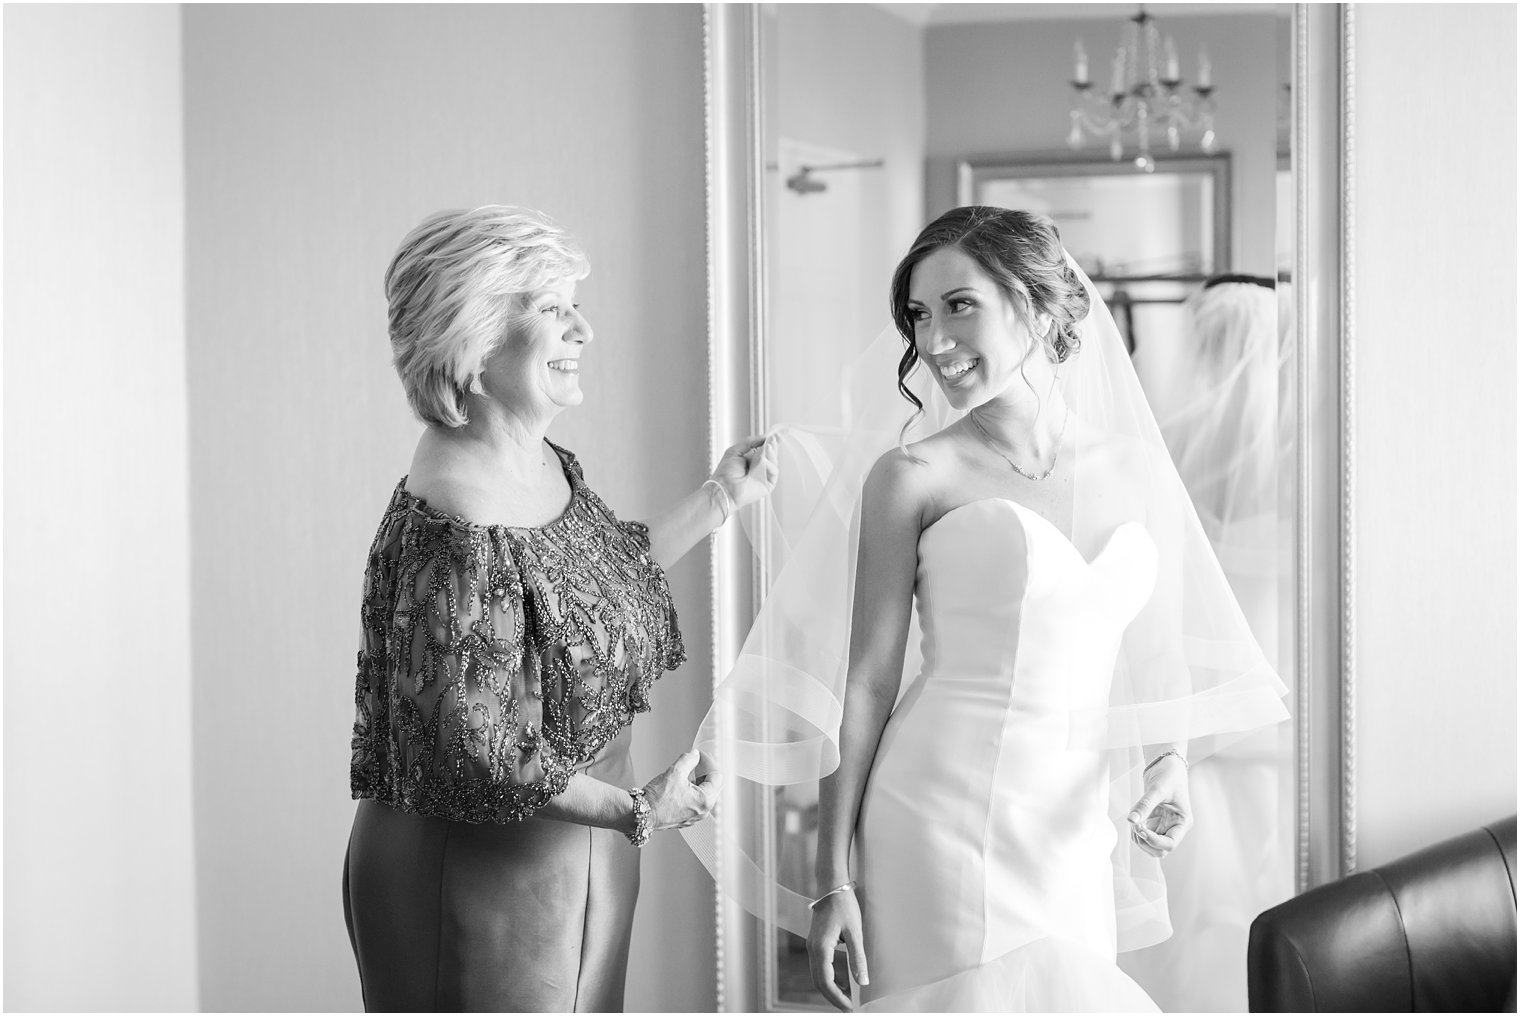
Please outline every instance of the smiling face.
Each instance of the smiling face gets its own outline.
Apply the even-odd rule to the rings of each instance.
[[[563,409],[580,404],[583,398],[579,380],[580,358],[584,347],[593,337],[592,329],[575,304],[576,281],[567,279],[545,285],[519,297],[521,308],[512,318],[507,337],[488,358],[482,380],[491,395],[517,413],[532,416],[551,416]]]
[[[1041,350],[1025,321],[1001,289],[968,254],[955,247],[945,246],[932,251],[913,267],[908,286],[907,307],[913,322],[915,348],[954,408],[960,410],[981,405],[1007,391],[1020,374],[1021,365],[1031,369],[1040,360]],[[1048,326],[1048,320],[1036,320],[1036,327]]]

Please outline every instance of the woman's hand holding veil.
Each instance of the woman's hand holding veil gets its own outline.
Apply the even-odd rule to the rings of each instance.
[[[748,438],[726,449],[714,470],[698,491],[681,500],[671,510],[647,520],[651,557],[663,568],[669,568],[696,544],[730,519],[734,512],[769,495],[778,480],[777,441],[764,436]]]
[[[730,499],[735,510],[766,497],[775,486],[778,475],[778,441],[769,436],[753,436],[726,449],[710,478],[720,484]]]
[[[1144,792],[1128,814],[1132,839],[1140,848],[1153,857],[1162,858],[1172,851],[1193,826],[1193,816],[1189,794],[1188,768],[1178,755],[1167,755],[1150,767],[1144,774]]]
[[[842,1011],[850,1011],[855,1007],[835,982],[834,954],[842,939],[846,948],[849,966],[856,982],[863,985],[869,984],[863,941],[861,912],[853,890],[838,891],[818,902],[813,909],[812,925],[807,940],[807,949],[813,980],[817,989],[829,1002]]]

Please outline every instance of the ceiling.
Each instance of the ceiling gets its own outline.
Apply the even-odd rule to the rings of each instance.
[[[881,2],[874,5],[917,26],[1014,21],[1063,20],[1082,18],[1119,20],[1133,16],[1139,5],[1111,3],[971,3]],[[1146,5],[1148,11],[1158,17],[1238,14],[1287,13],[1290,4],[1249,3],[1167,3]]]

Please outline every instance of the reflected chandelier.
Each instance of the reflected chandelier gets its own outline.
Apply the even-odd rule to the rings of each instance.
[[[1124,155],[1126,135],[1134,136],[1136,151],[1135,166],[1146,173],[1156,170],[1151,151],[1152,133],[1165,133],[1171,152],[1179,151],[1183,131],[1201,127],[1199,146],[1208,155],[1217,151],[1211,69],[1206,50],[1200,50],[1197,81],[1185,95],[1174,38],[1166,36],[1164,44],[1155,19],[1140,6],[1137,14],[1129,19],[1113,60],[1111,82],[1107,93],[1095,88],[1090,78],[1087,54],[1080,39],[1075,44],[1074,104],[1070,112],[1071,129],[1067,141],[1073,149],[1082,147],[1088,135],[1108,139],[1111,158],[1118,162]]]

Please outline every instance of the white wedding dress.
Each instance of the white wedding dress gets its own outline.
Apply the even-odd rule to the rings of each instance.
[[[1075,422],[1070,522],[1058,526],[1010,499],[979,499],[950,511],[919,535],[914,616],[905,653],[903,692],[877,746],[857,817],[852,863],[871,984],[857,989],[866,1008],[882,1011],[1156,1011],[1155,1002],[1115,961],[1117,952],[1136,958],[1180,929],[1189,956],[1204,896],[1185,897],[1174,929],[1162,864],[1131,841],[1124,815],[1143,793],[1143,766],[1161,744],[1181,744],[1195,764],[1286,718],[1285,688],[1258,647],[1170,457],[1111,316],[1077,264],[1067,259],[1091,298],[1078,353],[1063,366],[1059,386]],[[784,787],[812,787],[839,767],[841,724],[848,689],[863,487],[869,471],[885,452],[949,426],[961,417],[923,370],[905,381],[924,410],[915,418],[889,383],[904,348],[895,327],[884,330],[842,379],[842,425],[781,429],[782,486],[739,516],[769,578],[763,603],[692,744],[718,758],[726,777],[720,830],[702,822],[681,833],[730,901],[772,926],[806,938],[813,923],[809,902],[820,890],[805,868],[775,864],[775,828],[747,817],[769,815]],[[1212,856],[1261,828],[1252,796],[1241,812],[1198,813],[1199,830],[1181,849],[1208,843],[1198,863],[1213,873],[1241,871],[1239,858]],[[1221,798],[1235,803],[1239,773],[1220,772]]]
[[[1104,751],[1069,748],[1071,714],[1106,706],[1123,632],[1151,596],[1157,573],[1157,547],[1140,522],[1123,522],[1087,558],[1052,522],[1014,501],[994,497],[954,508],[921,534],[915,592],[924,664],[885,726],[865,792],[855,841],[870,986],[861,989],[869,1011],[1156,1011],[1148,995],[1116,966],[1115,894],[1111,856],[1120,833],[1109,813],[1110,777]]]

